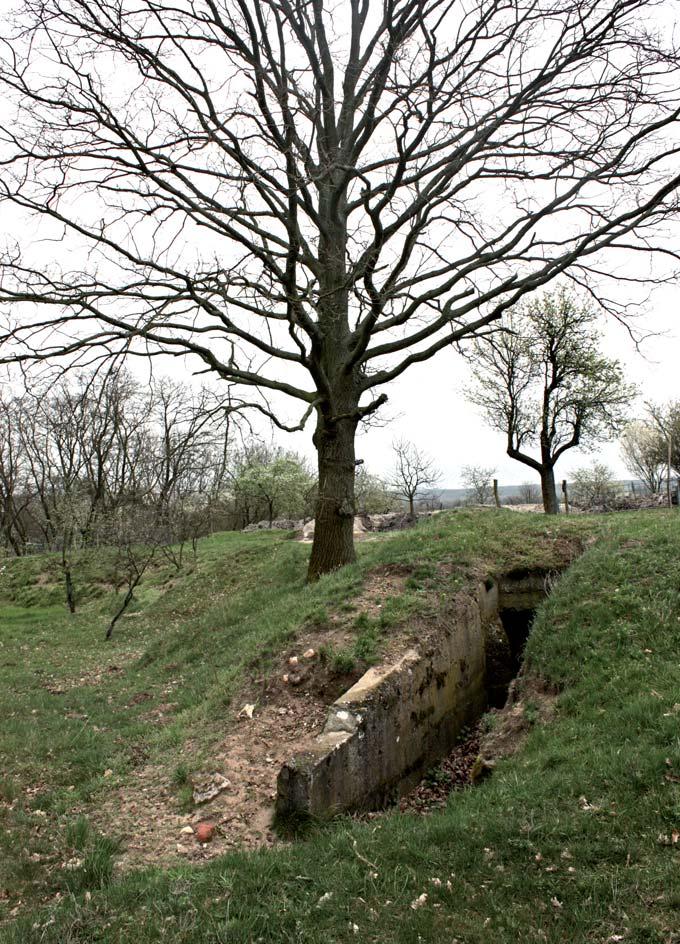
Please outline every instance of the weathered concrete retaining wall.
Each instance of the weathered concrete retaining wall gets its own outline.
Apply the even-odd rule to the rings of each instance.
[[[462,727],[478,717],[486,707],[484,609],[494,609],[492,601],[484,599],[456,607],[434,641],[424,651],[410,650],[394,665],[370,670],[331,706],[326,726],[311,750],[297,755],[284,765],[278,776],[277,813],[285,815],[296,811],[320,815],[342,810],[377,808],[395,799],[418,781],[423,771],[449,753]],[[480,587],[480,598],[489,592]]]
[[[497,608],[502,611],[510,609],[521,610],[533,610],[549,594],[552,581],[559,575],[560,571],[535,569],[518,569],[502,575],[497,578]]]

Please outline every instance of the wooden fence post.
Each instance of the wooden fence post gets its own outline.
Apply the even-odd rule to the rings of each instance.
[[[567,484],[567,480],[566,479],[562,481],[562,488],[563,498],[564,504],[565,514],[569,514],[569,504]]]
[[[498,489],[498,480],[494,478],[493,481],[493,491],[496,508],[500,508],[501,506]]]

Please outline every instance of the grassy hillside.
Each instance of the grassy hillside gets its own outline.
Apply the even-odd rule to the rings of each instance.
[[[358,563],[307,588],[302,581],[308,548],[278,534],[218,535],[202,543],[198,558],[181,575],[162,565],[152,573],[132,613],[109,645],[101,640],[115,601],[106,554],[90,562],[81,579],[82,610],[72,618],[61,608],[55,564],[41,557],[7,563],[0,577],[0,915],[0,940],[15,944],[108,942],[339,942],[624,941],[672,943],[680,922],[680,520],[666,512],[555,520],[490,511],[437,516],[415,530],[362,543]],[[314,830],[302,841],[253,852],[233,852],[201,865],[171,854],[155,868],[121,871],[116,865],[131,835],[100,814],[114,791],[133,791],[140,769],[151,769],[163,787],[156,801],[176,813],[190,808],[188,784],[210,769],[243,701],[280,672],[281,658],[297,640],[343,636],[342,648],[326,647],[326,683],[358,673],[399,635],[434,618],[449,598],[485,575],[519,566],[555,566],[584,549],[540,612],[527,649],[525,684],[558,693],[551,722],[543,724],[528,693],[523,702],[528,741],[479,787],[453,795],[446,809],[427,818],[393,813],[362,823],[345,818]],[[405,575],[374,607],[366,589],[376,573]]]

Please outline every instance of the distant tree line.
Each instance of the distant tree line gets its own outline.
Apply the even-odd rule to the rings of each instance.
[[[317,498],[317,480],[304,458],[295,453],[263,442],[254,436],[238,404],[227,405],[207,387],[196,389],[164,377],[141,383],[124,370],[66,375],[54,384],[28,384],[19,392],[0,394],[0,542],[5,550],[18,556],[37,551],[60,551],[67,557],[75,550],[121,543],[123,531],[133,542],[163,542],[166,554],[181,553],[185,544],[215,530],[239,530],[256,521],[311,519]],[[401,456],[408,454],[415,480],[404,485],[396,472],[388,482],[360,465],[357,471],[356,510],[358,514],[385,513],[423,499],[425,489],[437,476],[430,462],[410,444],[401,443]]]
[[[0,397],[0,533],[5,546],[19,556],[36,549],[69,551],[71,547],[107,544],[126,515],[151,510],[157,527],[171,530],[173,540],[184,540],[205,530],[207,518],[213,513],[227,474],[232,416],[230,409],[217,404],[208,388],[195,391],[164,377],[142,386],[123,370],[104,374],[90,373],[62,379],[46,387],[27,386],[18,394]]]

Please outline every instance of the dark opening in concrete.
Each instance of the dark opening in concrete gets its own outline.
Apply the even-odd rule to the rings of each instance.
[[[499,615],[508,640],[512,661],[512,665],[516,675],[520,668],[524,650],[536,612],[535,608],[521,609],[512,607],[500,610]]]
[[[525,648],[538,606],[549,594],[558,574],[553,570],[521,568],[484,581],[484,594],[486,598],[485,614],[487,623],[487,686],[489,708],[501,708],[505,703],[510,685],[521,669]]]

